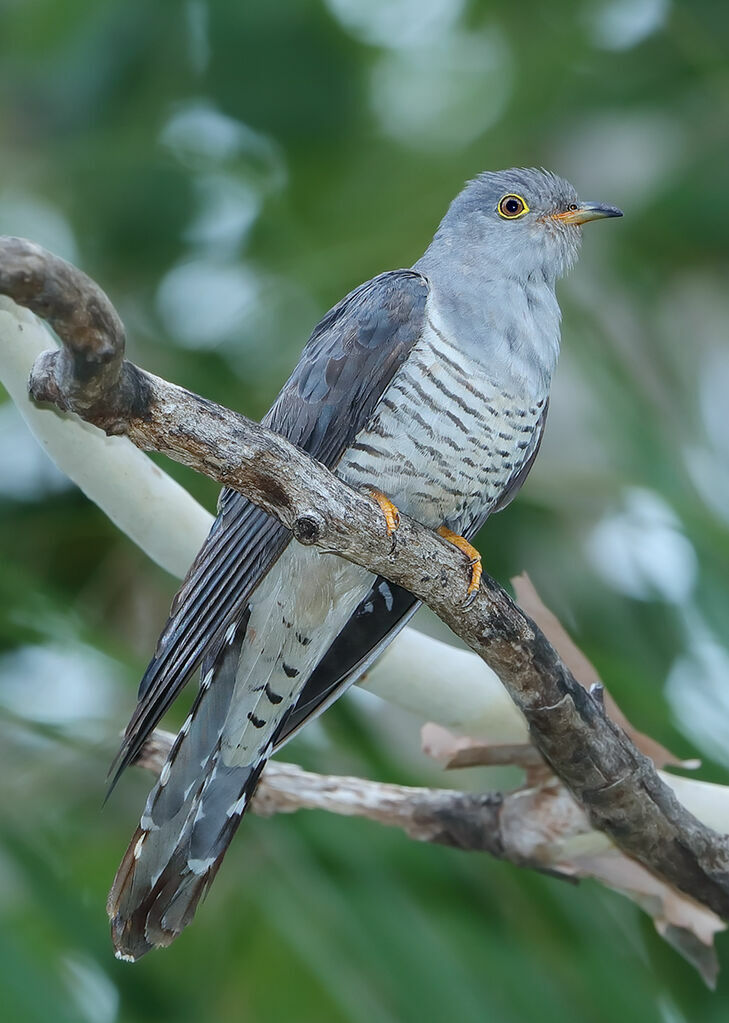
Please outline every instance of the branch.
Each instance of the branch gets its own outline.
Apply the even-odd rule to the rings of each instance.
[[[729,844],[686,811],[649,762],[605,715],[601,702],[592,698],[572,676],[542,633],[492,579],[484,578],[478,598],[466,613],[463,608],[465,570],[461,554],[439,537],[403,515],[394,551],[376,505],[279,436],[237,414],[149,374],[123,360],[124,336],[120,320],[103,292],[85,275],[31,243],[16,239],[0,240],[0,291],[45,318],[63,341],[63,350],[39,357],[30,379],[31,397],[77,414],[110,434],[125,434],[141,448],[160,451],[241,492],[285,524],[301,543],[314,544],[382,575],[416,594],[496,672],[528,723],[532,741],[590,817],[592,823],[653,872],[725,917],[729,917]]]
[[[214,517],[125,437],[110,437],[73,414],[60,416],[53,409],[39,407],[28,397],[28,378],[39,354],[57,345],[53,334],[33,314],[0,295],[0,378],[34,436],[60,469],[125,533],[153,560],[177,577],[182,579],[209,531]],[[526,742],[526,721],[506,694],[498,678],[476,654],[406,627],[357,684],[385,699],[434,722],[466,732],[470,737],[520,743]],[[526,592],[519,580],[514,580],[518,602],[538,623],[578,680],[588,687],[598,678],[593,666],[585,668],[568,637],[543,605],[539,615],[534,592]],[[636,745],[659,766],[672,761],[642,738]],[[635,737],[609,703],[608,715]]]
[[[107,437],[102,431],[73,415],[60,416],[54,409],[38,407],[28,396],[28,379],[33,365],[41,353],[57,346],[53,335],[33,314],[0,295],[0,379],[38,442],[53,460],[110,519],[156,562],[175,576],[183,577],[210,529],[212,517],[188,492],[124,437]]]
[[[271,759],[267,764],[250,807],[258,815],[271,816],[277,813],[292,813],[302,809],[319,809],[344,816],[357,816],[402,829],[409,837],[420,841],[435,842],[463,849],[485,851],[499,858],[507,858],[539,869],[545,866],[536,859],[528,864],[511,845],[511,840],[502,832],[500,812],[505,798],[499,794],[470,794],[453,790],[412,787],[368,781],[357,777],[319,775],[306,771],[295,765]],[[163,766],[175,737],[172,733],[156,730],[145,746],[136,764],[158,774]]]
[[[314,808],[344,816],[355,816],[400,829],[413,840],[442,844],[465,851],[485,852],[496,858],[567,881],[592,878],[628,896],[653,918],[657,931],[697,968],[708,985],[714,987],[719,967],[712,940],[724,926],[713,913],[656,879],[639,864],[620,853],[600,832],[591,831],[586,815],[552,775],[547,776],[542,761],[541,776],[516,792],[476,794],[452,790],[402,786],[375,782],[355,777],[313,774],[291,764],[273,760],[267,763],[249,809],[262,816]],[[166,759],[175,734],[156,730],[144,747],[137,764],[158,775]],[[491,763],[516,762],[533,766],[534,749],[528,746],[492,749]]]

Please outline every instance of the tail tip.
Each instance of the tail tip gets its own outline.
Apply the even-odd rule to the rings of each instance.
[[[137,962],[139,957],[123,952],[121,949],[117,948],[114,953],[116,959],[124,962],[133,963]]]
[[[144,934],[138,927],[130,926],[129,922],[116,915],[111,918],[111,936],[115,957],[120,961],[132,963],[136,962],[155,947],[146,938]]]

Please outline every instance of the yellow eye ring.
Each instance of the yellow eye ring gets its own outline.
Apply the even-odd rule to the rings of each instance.
[[[502,197],[498,204],[497,208],[499,215],[506,219],[510,220],[517,219],[530,211],[525,200],[520,195],[510,193]]]

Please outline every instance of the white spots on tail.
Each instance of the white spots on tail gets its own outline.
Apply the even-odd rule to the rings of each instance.
[[[132,955],[124,953],[119,949],[117,949],[114,954],[116,959],[121,961],[133,963],[136,962],[136,957]]]
[[[211,684],[213,677],[213,669],[211,669],[202,677],[201,682],[201,689],[204,690],[209,688]]]
[[[243,814],[247,801],[247,794],[245,793],[229,807],[225,815],[229,818],[234,816]]]
[[[141,835],[136,844],[133,852],[133,856],[135,860],[139,860],[146,837],[146,832]]]
[[[141,818],[140,823],[141,829],[147,833],[154,832],[159,830],[159,825],[153,820],[153,814],[158,788],[155,786],[149,793]]]
[[[232,644],[235,638],[238,626],[238,622],[234,622],[230,624],[225,633],[225,643]]]
[[[215,863],[215,856],[211,856],[203,859],[196,858],[192,858],[187,861],[187,864],[190,870],[197,875],[205,874]]]

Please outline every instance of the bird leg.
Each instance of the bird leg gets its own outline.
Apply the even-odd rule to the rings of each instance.
[[[480,553],[468,540],[444,526],[437,529],[438,534],[458,548],[468,557],[471,570],[470,581],[464,606],[469,607],[473,602],[479,589],[482,572],[482,561]]]
[[[379,490],[373,488],[369,490],[370,496],[374,499],[382,511],[385,521],[387,533],[388,537],[392,537],[399,526],[400,520],[400,514],[398,508]]]

